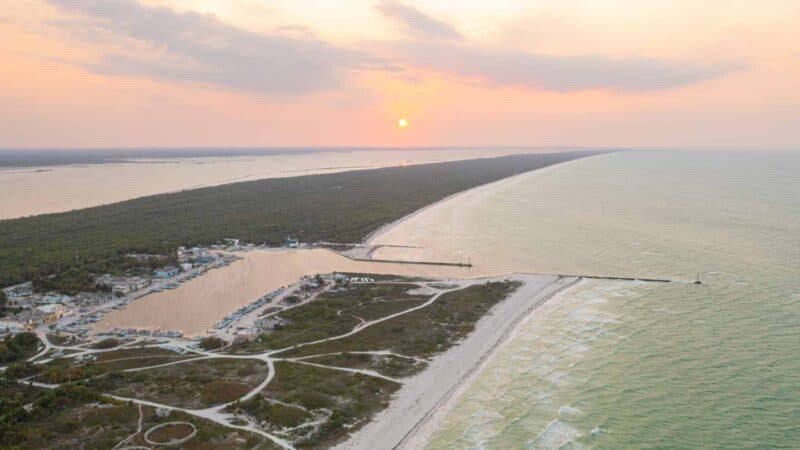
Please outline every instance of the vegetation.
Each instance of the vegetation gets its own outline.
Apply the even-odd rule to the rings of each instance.
[[[342,440],[345,436],[366,423],[366,419],[387,406],[391,395],[400,387],[396,383],[369,376],[279,361],[276,365],[276,376],[262,393],[266,398],[301,407],[313,415],[327,416],[327,420],[317,428],[300,429],[295,437],[300,440],[295,445],[303,447],[326,448]],[[296,414],[294,421],[282,423],[286,426],[299,426],[307,419],[306,415]],[[266,405],[270,402],[262,402],[261,405]]]
[[[162,443],[166,443],[184,438],[190,435],[194,430],[191,426],[181,423],[175,424],[167,425],[157,429],[149,435],[149,439],[154,442]]]
[[[229,410],[247,414],[256,419],[256,421],[272,431],[277,431],[283,428],[293,427],[308,421],[313,417],[304,407],[278,403],[259,394],[251,399],[233,406],[229,408]]]
[[[2,317],[6,314],[7,302],[7,297],[5,291],[1,290],[0,291],[0,317]]]
[[[92,345],[91,347],[95,349],[110,349],[118,346],[122,344],[123,342],[117,339],[113,338],[107,338]]]
[[[90,362],[79,362],[74,358],[57,358],[43,365],[13,365],[14,372],[7,372],[8,376],[14,378],[19,378],[36,375],[36,381],[54,384],[68,382],[73,382],[103,375],[110,372],[121,371],[134,368],[152,366],[191,358],[191,356],[177,354],[171,351],[157,348],[137,348],[97,353],[90,355],[96,359]]]
[[[360,353],[347,353],[328,355],[307,359],[307,361],[319,364],[342,367],[371,370],[388,377],[399,378],[407,377],[415,374],[424,369],[427,365],[424,361],[390,355],[380,355]]]
[[[250,360],[228,359],[215,359],[187,362],[182,364],[131,372],[111,372],[102,377],[94,378],[88,381],[88,385],[98,391],[126,397],[145,399],[175,406],[191,408],[203,408],[236,400],[260,383],[267,373],[261,362]],[[249,374],[242,377],[242,373]]]
[[[223,347],[227,344],[223,339],[216,337],[212,336],[210,337],[206,337],[201,340],[197,345],[204,350],[209,351],[218,349]]]
[[[253,243],[279,244],[290,233],[303,241],[359,242],[364,236],[383,225],[456,192],[513,175],[590,154],[586,151],[554,154],[522,155],[485,159],[245,182],[153,196],[82,210],[0,221],[0,287],[33,279],[37,289],[53,289],[69,292],[97,288],[90,277],[92,273],[117,272],[135,267],[136,262],[124,256],[130,252],[169,255],[180,245],[211,244],[231,235]]]
[[[53,333],[47,334],[47,338],[52,344],[57,345],[64,345],[68,344],[71,339],[74,339],[74,335],[63,335],[58,333]]]
[[[67,410],[73,415],[76,408],[89,402],[103,402],[102,397],[93,391],[82,386],[69,385],[53,390],[41,390],[29,387],[24,387],[14,382],[6,381],[0,381],[3,408],[0,408],[0,447],[14,447],[24,444],[24,448],[46,448],[35,444],[55,437],[60,433],[67,433],[74,427],[80,423],[80,416],[75,416],[56,421],[49,421],[53,417]],[[31,404],[30,411],[25,408],[26,404]]]
[[[403,284],[358,284],[344,291],[322,293],[316,300],[280,313],[280,317],[288,322],[286,326],[273,330],[260,336],[258,342],[240,343],[234,348],[238,351],[249,352],[266,349],[279,349],[300,343],[313,341],[347,333],[363,320],[371,320],[398,312],[418,305],[427,300],[429,296],[410,295],[406,292],[418,286]]]
[[[82,385],[67,385],[54,390],[40,389],[0,378],[0,448],[17,449],[110,449],[129,436],[134,435],[130,445],[149,447],[143,439],[142,433],[136,434],[140,408],[134,405],[109,399]],[[193,423],[197,428],[197,436],[180,446],[184,450],[204,450],[220,448],[242,449],[259,448],[270,450],[276,448],[272,443],[254,434],[231,429],[176,411],[165,417],[156,415],[153,408],[141,407],[143,432],[160,423],[172,421],[183,421]],[[173,430],[166,426],[165,434],[188,431],[180,426]],[[151,437],[164,437],[157,430]],[[24,405],[31,405],[27,410]]]
[[[456,344],[473,330],[476,322],[495,304],[503,299],[520,285],[516,282],[491,282],[486,284],[476,285],[444,294],[428,307],[371,326],[358,333],[343,339],[302,347],[286,352],[285,355],[298,356],[321,354],[336,352],[371,351],[378,349],[389,349],[395,353],[411,356],[429,357],[444,351]]]
[[[0,377],[0,448],[104,448],[150,446],[136,430],[141,415],[143,431],[170,421],[187,421],[197,427],[197,435],[179,446],[189,449],[276,447],[259,435],[215,425],[178,411],[156,413],[154,409],[107,398],[106,394],[152,401],[181,408],[200,409],[227,404],[226,411],[234,414],[236,425],[253,425],[288,440],[297,448],[326,448],[337,444],[387,406],[392,394],[400,387],[400,379],[417,373],[427,365],[427,358],[456,344],[474,329],[475,323],[495,304],[515,289],[519,283],[506,281],[474,285],[442,294],[426,307],[371,325],[348,337],[282,352],[274,361],[275,374],[270,383],[253,398],[241,402],[241,398],[261,383],[268,372],[262,360],[207,357],[159,367],[150,367],[168,362],[198,358],[155,347],[114,348],[123,342],[109,338],[93,345],[102,349],[89,355],[95,360],[82,362],[68,356],[58,357],[45,364],[33,364],[17,358]],[[374,320],[420,305],[431,298],[422,285],[398,276],[376,283],[355,283],[340,291],[320,293],[318,299],[281,313],[289,321],[287,326],[264,336],[257,349],[284,347],[348,332],[363,319]],[[33,354],[40,343],[34,334],[25,333],[6,340],[17,354]],[[191,427],[178,425],[161,428],[150,436],[158,442],[188,435]],[[27,378],[62,386],[54,390],[39,389],[13,380]],[[217,349],[225,341],[210,339],[202,345]],[[456,285],[446,286],[427,281],[427,285],[456,290]],[[369,370],[385,377],[356,372],[352,369]],[[287,359],[291,356],[309,356],[301,360]]]
[[[35,334],[27,332],[23,332],[12,336],[8,336],[0,342],[0,364],[15,362],[31,357],[35,354],[40,342]]]
[[[29,362],[16,362],[7,366],[3,376],[9,380],[15,380],[29,377],[37,374],[41,372],[41,366],[39,366]]]

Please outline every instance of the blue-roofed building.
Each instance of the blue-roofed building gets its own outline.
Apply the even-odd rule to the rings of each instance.
[[[159,269],[154,270],[154,276],[161,278],[171,278],[179,273],[179,268],[171,266],[170,267],[166,267]]]

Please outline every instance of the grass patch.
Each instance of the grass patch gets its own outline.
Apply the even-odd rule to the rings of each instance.
[[[386,349],[396,353],[410,356],[429,357],[444,351],[456,344],[473,330],[476,322],[495,304],[505,298],[519,286],[519,282],[491,282],[484,284],[471,286],[464,289],[444,294],[428,307],[415,311],[369,327],[352,336],[339,340],[302,347],[281,354],[281,356],[300,356],[329,353],[355,351],[370,351],[378,349]]]
[[[47,339],[54,345],[62,346],[66,345],[75,340],[73,335],[52,334],[47,334]]]
[[[183,423],[178,423],[164,426],[156,430],[149,434],[149,439],[154,442],[165,443],[175,440],[183,439],[192,433],[195,430],[190,426]]]
[[[227,344],[223,339],[216,337],[204,337],[197,345],[202,349],[208,351],[215,350],[223,347]]]
[[[428,365],[424,362],[392,355],[376,355],[360,353],[345,353],[336,355],[326,355],[306,360],[306,361],[320,364],[340,367],[371,370],[392,378],[401,378],[413,375],[423,370]]]
[[[251,390],[251,386],[238,382],[226,380],[221,380],[217,379],[203,384],[201,390],[201,398],[204,403],[208,405],[213,405],[220,404],[232,401],[245,395]]]
[[[276,376],[263,392],[264,396],[286,403],[302,406],[311,413],[325,414],[329,417],[324,423],[315,429],[298,431],[294,436],[297,440],[295,444],[302,448],[323,448],[331,446],[343,440],[348,434],[364,425],[372,415],[386,407],[392,394],[399,388],[398,384],[368,376],[286,362],[276,362]]]
[[[307,421],[313,417],[308,411],[301,407],[281,404],[267,398],[262,395],[258,395],[251,399],[233,406],[228,409],[230,411],[248,415],[254,418],[261,427],[274,432],[286,428],[295,427]]]
[[[52,449],[112,449],[122,440],[136,432],[140,409],[134,405],[105,398],[85,386],[74,385],[52,390],[31,387],[16,383],[0,380],[0,448],[27,450]],[[242,450],[256,448],[272,450],[278,447],[256,434],[231,429],[179,412],[172,412],[168,417],[159,417],[153,408],[143,407],[143,432],[160,423],[175,421],[189,422],[197,427],[198,434],[180,447],[187,450],[212,450],[221,448]],[[146,445],[140,432],[129,445]],[[32,403],[33,407],[28,413],[22,406]],[[184,437],[189,430],[173,430]],[[170,427],[166,427],[165,433],[171,433]],[[160,430],[153,433],[151,437],[156,436]]]
[[[170,366],[133,372],[112,372],[102,377],[88,381],[89,385],[99,391],[126,397],[145,399],[174,406],[190,408],[204,408],[236,400],[261,382],[266,375],[265,365],[257,360],[214,359],[188,362]],[[252,375],[242,377],[238,375],[243,367]]]
[[[65,357],[54,360],[46,364],[32,367],[27,372],[27,376],[38,373],[37,381],[54,384],[68,382],[72,382],[102,375],[110,372],[119,371],[135,368],[152,366],[196,357],[192,355],[181,355],[168,350],[157,348],[133,348],[128,349],[94,353],[95,361],[85,363],[79,362],[74,358]]]
[[[118,346],[123,344],[125,342],[115,338],[107,338],[95,343],[89,346],[94,349],[110,349]]]
[[[360,323],[360,319],[371,320],[386,316],[419,305],[429,297],[407,294],[419,286],[404,284],[358,284],[349,289],[337,292],[325,292],[313,301],[281,313],[280,316],[289,322],[286,326],[261,335],[257,341],[239,344],[234,347],[234,351],[255,351],[267,349],[278,349],[301,343],[323,339],[347,333]]]

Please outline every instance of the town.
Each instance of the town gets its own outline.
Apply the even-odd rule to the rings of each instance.
[[[146,295],[176,288],[181,284],[200,276],[210,270],[227,266],[240,257],[235,254],[244,249],[235,238],[222,245],[216,245],[209,248],[195,247],[190,248],[180,247],[175,252],[176,264],[156,268],[146,274],[139,270],[129,273],[93,275],[96,290],[69,295],[55,291],[38,292],[31,281],[1,289],[5,298],[5,316],[0,318],[0,336],[43,328],[50,331],[68,333],[85,339],[90,333],[91,325],[101,320],[105,314],[113,310],[123,309],[130,303]],[[126,334],[133,334],[175,337],[181,335],[180,330],[128,330]],[[165,255],[137,254],[126,254],[129,259],[140,261],[168,259]]]

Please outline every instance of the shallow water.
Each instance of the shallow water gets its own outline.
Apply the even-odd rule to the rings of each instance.
[[[383,249],[381,257],[469,258],[481,270],[656,276],[683,281],[670,284],[586,281],[541,309],[517,330],[516,337],[492,360],[443,421],[428,448],[800,448],[800,176],[800,155],[791,153],[655,152],[625,152],[575,161],[479,189],[436,206],[376,238],[375,242],[419,245],[425,248],[401,254],[402,249]],[[700,271],[704,285],[690,284]]]
[[[337,271],[360,273],[380,273],[410,276],[429,276],[463,278],[469,274],[465,268],[440,266],[426,266],[355,261],[325,249],[271,249],[240,252],[241,259],[225,267],[213,269],[201,276],[186,282],[174,289],[146,295],[129,304],[124,310],[116,310],[106,314],[103,320],[94,326],[94,332],[108,331],[119,328],[178,330],[187,336],[201,336],[211,329],[214,323],[243,306],[250,304],[269,292],[295,283],[304,275]]]
[[[242,181],[354,170],[495,156],[531,151],[532,150],[487,149],[375,150],[305,151],[294,153],[288,152],[259,156],[139,159],[124,163],[11,168],[0,168],[0,219],[65,211],[121,201],[143,196]]]

